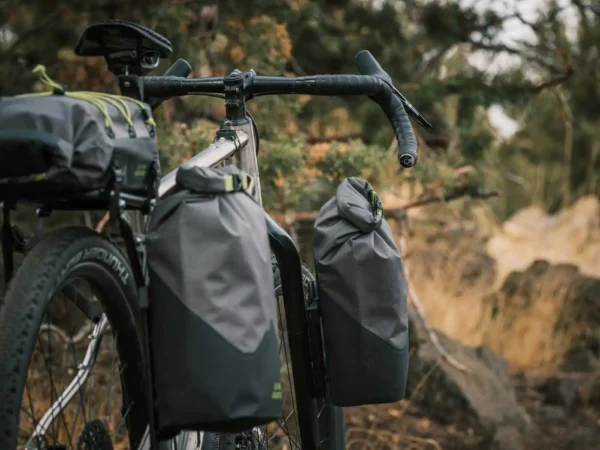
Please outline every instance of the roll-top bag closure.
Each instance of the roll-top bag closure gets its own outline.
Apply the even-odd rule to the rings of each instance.
[[[247,192],[251,189],[253,180],[249,175],[241,171],[235,166],[226,166],[216,171],[213,168],[188,166],[184,164],[178,170],[176,177],[176,183],[182,187],[198,193],[213,194],[220,194],[238,192]]]
[[[336,192],[336,204],[339,215],[350,222],[363,232],[370,232],[376,230],[381,226],[383,218],[383,207],[378,195],[373,189],[368,181],[358,179],[353,177],[346,179],[341,183]]]

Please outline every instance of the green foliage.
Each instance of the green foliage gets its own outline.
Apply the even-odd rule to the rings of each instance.
[[[174,169],[179,165],[194,155],[207,147],[212,143],[214,134],[214,124],[203,121],[196,121],[190,126],[184,123],[178,123],[167,126],[163,123],[160,124],[157,133],[158,141],[160,150],[160,159],[161,169],[164,174]]]
[[[352,140],[346,148],[342,148],[339,144],[334,143],[324,158],[316,163],[316,167],[324,174],[326,179],[330,182],[333,188],[337,187],[346,177],[360,177],[369,178],[377,169],[381,169],[385,157],[385,153],[380,147],[365,145],[362,141]]]
[[[261,141],[259,156],[263,201],[270,210],[284,211],[295,208],[306,187],[306,177],[302,170],[307,161],[308,150],[304,140],[297,138],[269,141]]]
[[[441,179],[452,182],[452,170],[469,163],[485,174],[486,187],[501,189],[504,198],[493,205],[501,217],[532,201],[551,209],[573,201],[580,195],[600,194],[600,75],[600,15],[580,2],[568,0],[577,21],[577,34],[568,40],[557,2],[549,2],[531,24],[522,23],[538,38],[536,43],[506,45],[497,38],[506,18],[490,9],[464,7],[461,3],[411,0],[373,2],[362,0],[258,0],[251,2],[216,0],[211,2],[154,0],[147,2],[91,0],[21,2],[0,0],[0,95],[10,95],[35,90],[35,79],[30,70],[39,63],[47,65],[50,75],[71,88],[116,91],[116,85],[102,58],[77,58],[72,47],[89,22],[110,18],[124,18],[145,24],[170,38],[175,50],[174,58],[184,57],[194,66],[194,76],[220,76],[234,69],[255,69],[260,75],[303,75],[321,73],[356,73],[354,57],[359,50],[370,49],[400,89],[436,127],[432,134],[418,129],[424,148],[417,167],[410,172],[425,184]],[[294,207],[316,208],[344,176],[360,175],[384,186],[396,184],[396,157],[386,151],[394,137],[386,118],[372,101],[361,98],[303,98],[287,96],[257,99],[250,106],[261,132],[260,160],[266,207],[283,211]],[[168,171],[210,143],[224,110],[219,100],[193,97],[166,103],[157,113],[163,170]],[[485,108],[497,104],[519,123],[519,133],[500,141],[486,119]],[[489,56],[510,54],[518,59],[518,65],[502,67],[499,72],[480,71],[468,63],[472,50],[485,50]],[[306,140],[321,135],[354,138],[350,144],[335,144],[316,162],[308,157],[312,149]],[[569,123],[573,132],[572,155],[565,139]],[[565,112],[559,94],[566,100],[570,110]],[[160,72],[173,61],[163,61]],[[503,14],[517,20],[511,10]],[[563,75],[573,68],[571,78]]]

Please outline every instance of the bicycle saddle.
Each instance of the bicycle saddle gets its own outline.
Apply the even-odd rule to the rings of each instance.
[[[142,75],[157,67],[160,57],[168,57],[173,53],[172,45],[168,39],[150,29],[136,23],[124,20],[106,20],[93,23],[86,29],[76,45],[75,52],[78,56],[103,56],[106,60],[111,71],[117,75],[132,73],[138,75]]]

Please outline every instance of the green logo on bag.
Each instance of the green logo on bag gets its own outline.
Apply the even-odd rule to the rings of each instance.
[[[136,177],[144,177],[147,171],[147,164],[139,164],[136,169],[135,174]]]
[[[31,179],[34,181],[41,181],[46,179],[47,178],[47,174],[45,173],[38,173],[40,174],[35,174],[31,175]]]
[[[275,400],[281,400],[282,396],[282,391],[281,393],[282,387],[282,386],[280,382],[276,382],[273,386],[272,399]]]
[[[381,216],[383,213],[383,205],[378,195],[375,191],[371,191],[370,194],[372,204],[373,208],[373,212],[374,216]]]

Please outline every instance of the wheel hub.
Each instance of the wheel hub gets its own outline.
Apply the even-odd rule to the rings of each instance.
[[[77,449],[80,450],[113,450],[112,440],[108,431],[102,421],[98,419],[94,419],[86,424],[78,440]]]

